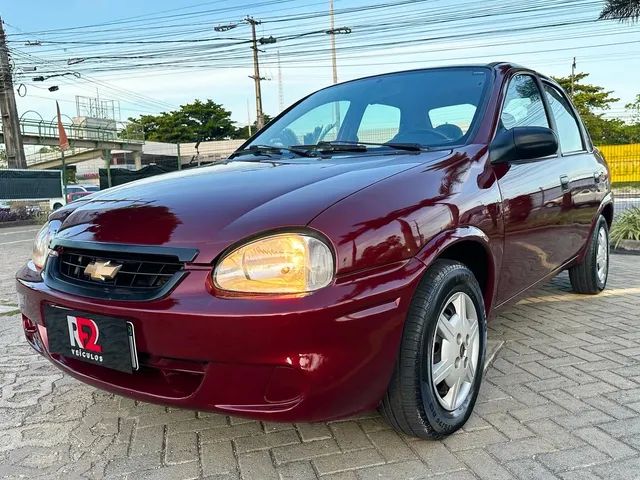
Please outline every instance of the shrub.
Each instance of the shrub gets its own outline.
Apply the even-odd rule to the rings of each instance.
[[[9,222],[30,220],[44,223],[46,220],[46,214],[39,203],[14,201],[12,202],[3,202],[0,206],[0,223],[5,222]]]
[[[617,217],[614,222],[610,234],[610,238],[616,248],[624,240],[635,240],[640,241],[640,208],[634,207],[626,210]]]

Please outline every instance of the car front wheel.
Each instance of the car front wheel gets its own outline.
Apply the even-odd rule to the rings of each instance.
[[[416,291],[405,324],[401,346],[391,382],[380,406],[380,412],[395,429],[405,434],[425,438],[439,438],[452,433],[464,425],[471,413],[479,391],[483,370],[486,345],[486,321],[481,290],[472,272],[463,264],[449,260],[437,260],[427,272]]]

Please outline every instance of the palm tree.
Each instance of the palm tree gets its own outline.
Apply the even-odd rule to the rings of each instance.
[[[605,5],[599,16],[600,19],[617,19],[621,21],[637,21],[640,17],[640,0],[606,0]]]

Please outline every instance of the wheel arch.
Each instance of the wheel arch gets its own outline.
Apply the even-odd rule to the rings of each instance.
[[[604,217],[607,222],[608,226],[608,228],[611,228],[613,220],[614,212],[614,207],[612,202],[605,204],[602,208],[601,213]]]
[[[423,262],[428,269],[436,259],[446,259],[458,261],[471,270],[479,284],[482,292],[487,318],[494,303],[494,298],[496,287],[496,261],[487,235],[477,227],[467,226],[443,232],[431,241],[418,253],[417,258]]]
[[[610,191],[602,201],[599,206],[596,214],[594,215],[588,238],[590,239],[597,224],[600,214],[604,217],[607,223],[608,228],[610,229],[612,225],[614,216],[614,206],[612,193]],[[588,249],[589,241],[587,241],[581,248],[572,265],[574,265],[583,261]]]

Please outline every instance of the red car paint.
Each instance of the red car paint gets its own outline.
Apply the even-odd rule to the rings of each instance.
[[[155,178],[108,190],[88,201],[81,200],[52,214],[65,222],[57,238],[78,241],[197,249],[197,256],[187,264],[187,276],[164,297],[150,301],[113,300],[90,298],[54,290],[27,266],[17,274],[25,334],[32,345],[62,370],[91,385],[142,400],[202,410],[212,410],[270,420],[311,421],[334,419],[376,407],[387,387],[395,362],[405,318],[415,287],[431,263],[441,255],[468,263],[480,281],[488,315],[529,288],[579,260],[598,213],[612,219],[612,204],[606,163],[593,149],[566,157],[559,155],[532,163],[493,165],[488,161],[488,147],[496,130],[505,89],[509,79],[523,68],[506,64],[491,65],[492,80],[482,120],[464,146],[409,155],[361,156],[357,161],[235,162]],[[211,280],[212,266],[229,247],[253,236],[280,229],[315,230],[330,240],[336,256],[336,279],[331,285],[306,296],[233,296],[215,291]],[[47,304],[128,320],[133,324],[142,367],[136,373],[123,373],[48,352],[47,327],[42,311]],[[567,189],[557,181],[564,174],[571,180]]]

